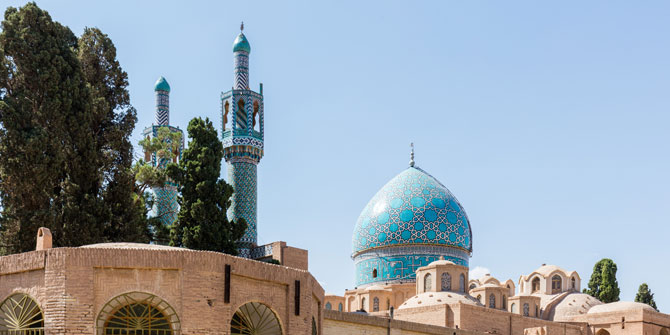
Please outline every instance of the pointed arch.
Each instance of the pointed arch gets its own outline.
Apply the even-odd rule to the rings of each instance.
[[[424,288],[424,292],[428,292],[428,291],[432,290],[432,275],[429,273],[428,273],[424,276],[424,280],[423,284]]]
[[[451,291],[451,276],[449,273],[445,272],[441,274],[441,291]]]

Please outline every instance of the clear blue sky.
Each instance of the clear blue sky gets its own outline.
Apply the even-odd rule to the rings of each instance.
[[[266,154],[259,167],[259,243],[281,240],[309,250],[311,271],[328,292],[341,294],[353,285],[354,269],[350,257],[352,227],[365,204],[384,183],[408,166],[409,142],[416,142],[416,164],[444,182],[463,204],[472,223],[474,251],[470,267],[483,266],[500,279],[518,279],[546,262],[579,272],[586,286],[594,263],[605,256],[617,262],[622,300],[632,300],[641,282],[648,282],[662,312],[670,312],[670,291],[667,284],[670,228],[670,152],[670,1],[499,1],[261,2],[105,1],[38,1],[53,17],[80,35],[85,26],[98,26],[114,40],[121,64],[129,74],[131,98],[140,116],[133,140],[153,121],[153,83],[163,74],[171,85],[171,124],[185,128],[190,119],[199,115],[220,122],[220,93],[232,87],[232,43],[243,19],[251,48],[251,87],[264,83],[266,119]],[[24,1],[3,1],[1,7],[22,5]]]

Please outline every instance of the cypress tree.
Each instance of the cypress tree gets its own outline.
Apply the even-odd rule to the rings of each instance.
[[[634,301],[646,304],[652,307],[658,311],[658,309],[654,299],[654,295],[650,290],[647,284],[648,283],[642,283],[639,287],[638,291],[635,297]]]
[[[91,93],[92,117],[91,129],[96,138],[99,166],[103,172],[102,195],[105,211],[100,214],[98,219],[106,221],[104,233],[106,241],[149,242],[150,236],[146,219],[147,210],[140,192],[135,184],[135,177],[132,170],[133,158],[133,147],[129,139],[137,121],[136,111],[130,104],[127,73],[123,71],[116,57],[116,48],[109,37],[96,28],[85,28],[84,33],[78,40],[78,55],[83,73]]]
[[[593,272],[588,284],[588,288],[584,288],[583,292],[596,298],[605,303],[607,303],[619,301],[619,297],[620,291],[616,277],[617,267],[615,263],[610,259],[605,258],[596,263],[594,266]]]
[[[219,179],[223,152],[223,147],[215,129],[209,119],[194,118],[190,121],[187,129],[190,140],[179,164],[171,164],[167,166],[169,176],[180,185],[180,210],[177,221],[171,229],[170,244],[194,249],[219,251],[231,254],[237,254],[236,241],[242,237],[246,228],[246,223],[242,218],[232,222],[227,219],[227,210],[230,206],[233,188],[222,179]]]
[[[86,29],[80,40],[67,28],[52,20],[48,13],[32,2],[19,9],[10,7],[6,11],[0,35],[0,200],[3,204],[0,219],[0,241],[4,254],[34,250],[36,229],[41,226],[51,228],[55,246],[72,246],[111,241],[149,241],[143,204],[137,200],[134,176],[131,171],[132,149],[128,139],[136,121],[135,110],[130,106],[127,89],[127,77],[116,60],[115,49],[110,39],[97,29]]]
[[[46,226],[52,230],[56,245],[68,245],[76,240],[68,235],[78,230],[83,241],[90,241],[89,236],[101,236],[100,228],[93,225],[84,225],[83,231],[74,226],[79,222],[89,224],[91,217],[83,216],[72,222],[74,211],[80,208],[96,209],[95,201],[86,195],[90,185],[81,184],[82,178],[89,172],[73,173],[72,168],[82,160],[90,158],[90,144],[87,140],[75,147],[72,142],[79,137],[75,132],[81,130],[78,122],[86,122],[88,92],[76,57],[77,39],[69,29],[52,20],[48,13],[40,9],[33,3],[29,3],[19,10],[11,7],[7,9],[0,34],[0,59],[2,66],[0,81],[0,194],[3,210],[0,223],[3,229],[2,240],[6,252],[20,252],[34,249],[35,234],[39,226]]]

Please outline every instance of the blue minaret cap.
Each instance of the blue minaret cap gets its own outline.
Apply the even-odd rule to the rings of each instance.
[[[243,51],[249,53],[250,53],[250,45],[248,41],[243,33],[240,33],[235,40],[233,46],[233,52]]]
[[[157,81],[155,85],[155,91],[165,91],[170,92],[170,87],[168,83],[164,77],[162,75]]]

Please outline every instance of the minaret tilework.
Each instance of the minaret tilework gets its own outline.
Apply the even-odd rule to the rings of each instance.
[[[224,158],[227,163],[228,181],[234,188],[231,205],[228,214],[229,219],[234,220],[244,218],[248,226],[246,231],[240,242],[239,254],[243,257],[252,257],[252,250],[257,244],[257,166],[263,155],[264,114],[263,106],[262,83],[259,92],[255,92],[249,89],[249,62],[250,46],[244,34],[240,32],[233,44],[234,68],[233,89],[221,94],[222,126],[222,140],[224,148]]]
[[[147,140],[156,137],[160,128],[166,127],[172,132],[177,132],[181,133],[182,142],[179,150],[172,161],[176,163],[180,159],[184,141],[183,131],[177,127],[169,126],[169,99],[170,87],[164,77],[160,77],[155,85],[156,104],[155,117],[156,125],[147,128],[143,131],[143,135]],[[159,219],[163,225],[168,226],[177,220],[177,215],[179,210],[178,199],[178,189],[176,184],[169,179],[163,187],[157,187],[153,188],[154,196],[154,213]],[[159,161],[155,153],[145,153],[146,160],[153,166],[158,166],[164,169],[168,162],[164,160]]]

